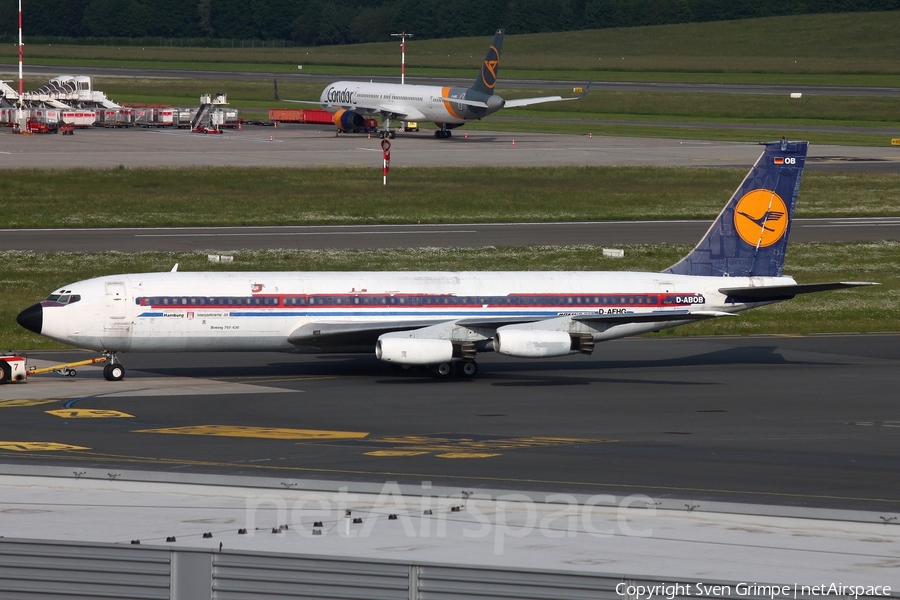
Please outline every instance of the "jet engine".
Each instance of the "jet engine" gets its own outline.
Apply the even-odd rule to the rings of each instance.
[[[383,361],[409,365],[433,365],[452,361],[453,347],[450,340],[385,337],[380,337],[376,344],[375,353],[377,358]]]
[[[333,123],[342,131],[351,131],[355,129],[365,127],[365,122],[364,117],[354,112],[342,109],[336,112],[333,117]]]
[[[493,340],[493,347],[496,352],[514,357],[531,358],[553,357],[567,355],[574,351],[572,337],[568,332],[562,331],[536,330],[502,329],[497,331]]]

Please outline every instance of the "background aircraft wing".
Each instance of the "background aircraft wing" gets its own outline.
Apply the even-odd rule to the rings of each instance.
[[[542,97],[506,100],[503,108],[510,108],[526,106],[541,103],[562,101],[577,100],[581,97],[566,98],[559,96],[551,96],[547,97]]]
[[[592,78],[586,85],[579,96],[570,98],[566,98],[559,96],[553,96],[529,98],[520,99],[506,100],[504,104],[504,108],[512,108],[525,106],[542,103],[551,102],[566,101],[583,99],[587,94],[592,83]]]

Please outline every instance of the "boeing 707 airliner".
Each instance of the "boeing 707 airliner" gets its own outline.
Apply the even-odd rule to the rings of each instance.
[[[402,367],[425,365],[440,377],[477,374],[476,354],[491,351],[514,357],[540,358],[592,352],[598,342],[655,331],[701,320],[731,316],[745,310],[793,298],[799,294],[868,285],[867,281],[798,284],[782,271],[808,143],[783,141],[764,144],[766,148],[698,245],[680,261],[662,272],[179,272],[110,275],[66,285],[17,315],[20,326],[60,342],[105,353],[110,359],[103,373],[108,380],[121,380],[125,373],[117,354],[131,352],[274,351],[297,353],[374,353],[380,360]]]
[[[437,138],[450,138],[452,129],[461,126],[468,121],[481,119],[503,108],[521,107],[541,103],[574,100],[584,97],[587,89],[578,97],[566,98],[555,96],[508,100],[494,94],[505,30],[498,30],[484,59],[480,73],[470,88],[445,86],[408,85],[370,82],[340,81],[330,84],[323,90],[319,101],[284,100],[278,97],[276,83],[274,99],[305,104],[316,104],[334,114],[333,121],[339,129],[347,131],[363,127],[365,115],[380,115],[383,123],[382,137],[395,137],[390,123],[397,120],[414,121],[433,121],[440,128],[434,133]]]

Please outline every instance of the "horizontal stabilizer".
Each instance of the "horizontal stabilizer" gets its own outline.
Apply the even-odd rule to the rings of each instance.
[[[451,103],[460,104],[476,107],[483,108],[488,108],[488,104],[484,102],[457,98],[449,97],[447,98],[442,98],[443,101]]]
[[[825,282],[827,283],[804,284],[757,287],[729,288],[720,288],[719,292],[728,296],[728,302],[756,302],[786,300],[791,299],[800,294],[812,293],[856,287],[879,285],[873,282]]]

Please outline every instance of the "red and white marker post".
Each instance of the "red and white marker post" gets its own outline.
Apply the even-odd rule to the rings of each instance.
[[[383,152],[383,186],[387,186],[387,178],[390,166],[390,153],[391,143],[388,139],[384,139],[381,141],[381,145]]]
[[[404,31],[400,33],[394,33],[390,35],[393,37],[401,37],[401,85],[405,84],[405,41],[407,37],[413,37],[413,34]]]

